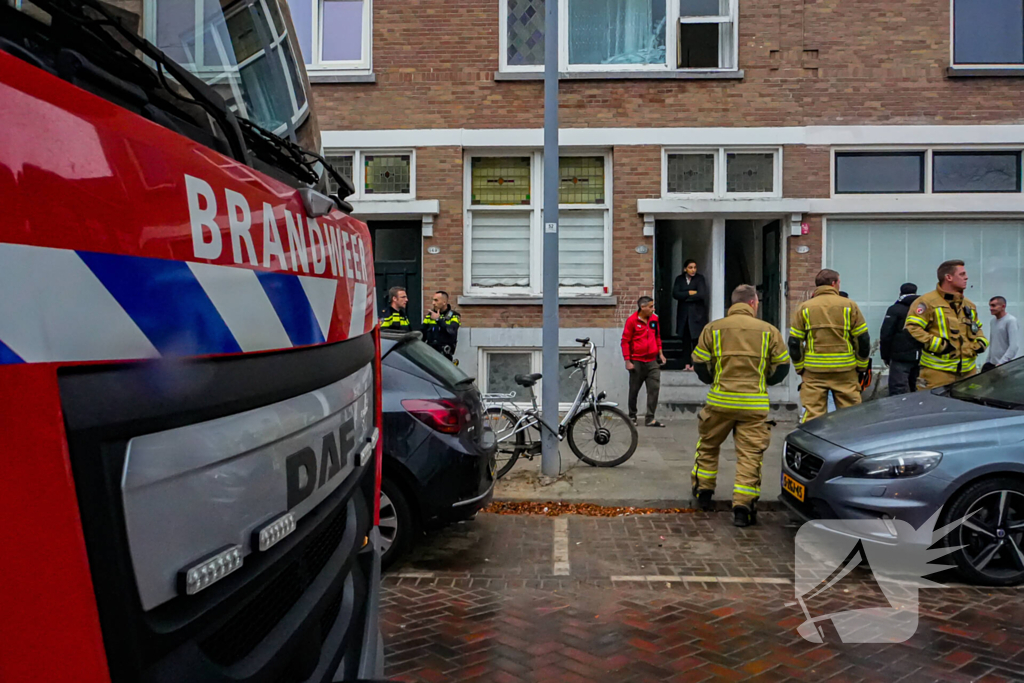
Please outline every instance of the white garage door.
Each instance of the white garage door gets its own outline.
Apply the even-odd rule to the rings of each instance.
[[[861,307],[867,320],[874,346],[877,368],[877,339],[885,311],[898,297],[900,285],[905,282],[917,283],[920,294],[936,287],[936,267],[945,260],[960,259],[965,262],[969,280],[966,296],[976,304],[987,333],[992,318],[988,313],[988,299],[999,294],[1007,299],[1009,312],[1020,321],[1024,312],[1024,283],[1022,277],[1024,246],[1024,221],[979,221],[841,220],[827,220],[825,259],[828,267],[840,272],[842,289]]]

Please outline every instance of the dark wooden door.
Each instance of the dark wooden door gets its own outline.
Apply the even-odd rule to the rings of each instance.
[[[762,227],[762,281],[758,291],[761,299],[761,318],[778,328],[782,330],[781,319],[781,289],[782,273],[780,256],[781,252],[781,223],[776,220]]]
[[[368,223],[372,240],[377,293],[379,298],[378,307],[381,311],[388,305],[387,292],[392,286],[400,286],[405,288],[409,297],[407,314],[414,328],[419,328],[423,313],[422,270],[422,223],[418,221],[372,221]]]

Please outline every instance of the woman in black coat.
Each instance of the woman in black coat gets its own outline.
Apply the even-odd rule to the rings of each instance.
[[[678,301],[677,309],[676,332],[683,342],[685,369],[692,370],[692,352],[699,340],[701,332],[708,321],[708,290],[705,278],[697,272],[697,264],[693,259],[685,261],[684,272],[676,278],[673,288],[673,297]]]

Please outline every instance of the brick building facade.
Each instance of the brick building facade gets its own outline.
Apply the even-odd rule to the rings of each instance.
[[[622,324],[640,295],[655,295],[666,332],[671,332],[674,304],[668,291],[685,258],[695,258],[710,284],[712,318],[723,314],[731,287],[747,281],[761,288],[766,318],[785,327],[789,312],[813,290],[813,275],[824,265],[841,271],[844,289],[863,307],[875,337],[883,315],[906,280],[931,289],[937,262],[956,257],[966,260],[977,304],[1002,294],[1018,316],[1024,300],[1021,266],[1024,226],[1020,157],[1024,144],[1024,21],[1021,2],[987,3],[977,0],[911,0],[904,2],[817,0],[562,0],[560,117],[563,172],[561,325],[567,353],[580,333],[598,340],[604,387],[622,401],[626,382],[617,345]],[[507,390],[511,373],[540,369],[540,271],[543,93],[538,54],[543,55],[543,0],[288,0],[309,71],[327,154],[351,168],[357,191],[351,202],[374,231],[380,286],[407,281],[415,313],[421,311],[437,288],[449,291],[464,320],[458,356],[486,390]],[[687,377],[666,380],[663,401],[692,403],[703,394]],[[773,389],[776,402],[796,402],[795,383]],[[568,400],[576,384],[561,388]]]

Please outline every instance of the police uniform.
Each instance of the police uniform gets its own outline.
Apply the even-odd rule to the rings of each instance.
[[[976,374],[976,357],[988,347],[988,342],[982,332],[982,326],[975,304],[961,294],[951,294],[937,288],[916,299],[911,305],[905,324],[905,329],[918,342],[923,345],[920,363],[920,378],[928,388],[939,387]]]
[[[790,347],[794,366],[801,375],[800,399],[804,409],[803,422],[828,413],[828,392],[832,392],[838,409],[862,403],[858,371],[869,367],[870,344],[867,340],[868,327],[862,313],[856,303],[840,295],[835,286],[825,285],[816,288],[811,298],[801,304],[795,312],[790,330]]]
[[[435,321],[428,311],[422,322],[424,339],[426,343],[449,359],[453,361],[458,339],[458,332],[460,325],[460,316],[449,305],[444,312]]]
[[[691,480],[694,492],[715,491],[720,447],[729,434],[733,433],[737,454],[737,463],[733,494],[733,506],[753,510],[760,493],[762,456],[770,442],[770,430],[766,422],[769,409],[768,384],[780,382],[788,370],[790,358],[779,329],[755,317],[752,307],[743,302],[731,305],[726,317],[705,325],[693,354],[695,362],[706,364],[712,380],[706,403],[699,417],[699,437]],[[703,368],[698,368],[698,375],[704,375]]]
[[[389,306],[382,314],[380,322],[381,329],[389,329],[397,331],[406,332],[411,331],[411,323],[404,310],[396,310]]]

